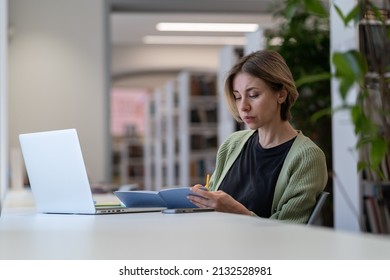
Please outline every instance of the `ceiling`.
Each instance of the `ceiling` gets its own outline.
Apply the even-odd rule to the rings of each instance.
[[[281,1],[275,0],[111,0],[111,8],[113,12],[149,12],[154,13],[158,12],[179,13],[184,13],[188,12],[193,13],[265,13],[269,12],[269,5]]]
[[[173,0],[111,0],[111,13],[110,17],[111,35],[111,43],[114,45],[143,45],[142,38],[146,35],[194,35],[193,33],[179,32],[160,32],[156,30],[155,25],[159,22],[189,22],[238,23],[257,23],[263,28],[267,28],[275,24],[271,11],[279,0]],[[214,32],[206,34],[198,33],[195,35],[222,36],[241,36],[245,34],[221,33]]]

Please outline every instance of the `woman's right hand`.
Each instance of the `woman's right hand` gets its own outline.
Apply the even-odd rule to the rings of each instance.
[[[197,195],[189,195],[188,198],[192,203],[201,208],[212,208],[217,211],[231,213],[241,214],[248,215],[252,215],[252,212],[228,194],[221,190],[210,192],[212,191],[205,190],[203,185],[197,184],[190,189]]]

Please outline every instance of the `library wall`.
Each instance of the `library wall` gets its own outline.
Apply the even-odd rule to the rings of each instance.
[[[8,186],[8,141],[7,137],[8,129],[8,106],[7,83],[7,73],[6,75],[7,67],[7,31],[8,17],[7,13],[8,7],[8,0],[0,0],[0,68],[0,213],[1,211],[1,205]]]
[[[9,20],[12,33],[9,39],[9,137],[10,149],[19,147],[18,134],[26,132],[68,128],[74,128],[78,130],[85,160],[91,182],[106,182],[110,176],[109,146],[107,76],[108,67],[106,63],[106,35],[104,31],[106,9],[106,1],[100,0],[93,5],[87,0],[36,0],[32,1],[12,0],[9,4]]]

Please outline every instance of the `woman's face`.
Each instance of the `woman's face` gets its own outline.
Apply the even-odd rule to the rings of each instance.
[[[235,77],[233,81],[233,93],[236,101],[236,105],[240,116],[250,129],[269,128],[281,120],[280,113],[281,104],[285,98],[283,91],[279,93],[275,93],[263,80],[244,72],[240,72]]]

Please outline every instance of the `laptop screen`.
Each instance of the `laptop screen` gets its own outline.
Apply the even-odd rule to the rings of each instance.
[[[27,172],[29,179],[37,210],[40,212],[53,213],[94,213],[95,209],[90,186],[77,133],[75,129],[60,130],[22,134],[19,137]]]

